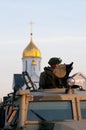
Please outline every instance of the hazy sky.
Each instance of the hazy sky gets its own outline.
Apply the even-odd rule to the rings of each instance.
[[[12,92],[12,88],[13,76],[14,73],[22,73],[22,55],[23,51],[28,44],[30,40],[30,26],[29,24],[31,20],[34,24],[33,25],[33,40],[36,45],[40,50],[42,55],[42,64],[41,68],[43,71],[43,67],[48,65],[47,63],[49,58],[53,56],[60,57],[62,58],[63,62],[68,64],[72,62],[73,61],[74,62],[72,74],[79,72],[86,74],[86,57],[85,59],[86,53],[86,0],[0,0],[0,97],[4,97],[7,93]]]

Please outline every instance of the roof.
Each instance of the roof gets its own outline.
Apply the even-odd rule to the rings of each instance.
[[[32,37],[30,41],[30,42],[26,48],[24,49],[23,53],[23,57],[39,57],[40,59],[41,55],[41,52],[40,51],[33,42],[32,39]]]
[[[13,79],[14,77],[13,81],[14,79],[13,84],[13,88],[17,89],[17,90],[22,87],[24,86],[25,82],[23,78],[22,74],[14,74],[14,75]]]

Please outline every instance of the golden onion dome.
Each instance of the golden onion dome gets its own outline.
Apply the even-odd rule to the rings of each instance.
[[[41,57],[41,52],[40,51],[33,42],[32,40],[32,36],[29,44],[24,50],[23,53],[23,57]]]

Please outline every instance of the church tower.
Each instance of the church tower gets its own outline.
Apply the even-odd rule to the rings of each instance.
[[[41,68],[41,52],[40,51],[34,43],[33,41],[32,34],[33,36],[32,31],[32,22],[31,24],[31,30],[30,37],[30,41],[26,48],[24,49],[23,54],[22,60],[23,66],[23,71],[27,71],[29,75],[34,83],[39,83],[39,79]]]
[[[23,72],[27,71],[30,77],[33,82],[34,84],[35,82],[36,87],[39,88],[39,79],[41,68],[41,53],[40,51],[34,43],[33,41],[32,34],[32,22],[30,23],[31,25],[31,30],[30,37],[30,41],[29,43],[24,50],[22,56],[22,64],[23,68],[22,72]],[[21,89],[25,89],[26,87],[25,81],[22,74],[14,74],[13,79],[13,83],[12,88],[16,90]]]

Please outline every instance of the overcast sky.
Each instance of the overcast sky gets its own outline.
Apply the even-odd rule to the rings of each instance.
[[[82,72],[82,73],[86,74],[86,57],[85,59],[86,53],[86,0],[0,0],[0,97],[4,97],[7,93],[12,92],[13,74],[16,73],[22,73],[22,55],[23,51],[28,44],[30,40],[30,21],[34,22],[33,23],[32,29],[33,35],[33,41],[40,50],[42,55],[42,63],[41,70],[43,70],[43,67],[48,65],[47,63],[49,58],[54,56],[62,58],[63,62],[68,64],[72,62],[73,61],[74,63],[73,68],[74,68],[72,72],[71,71],[71,75],[78,72]]]

